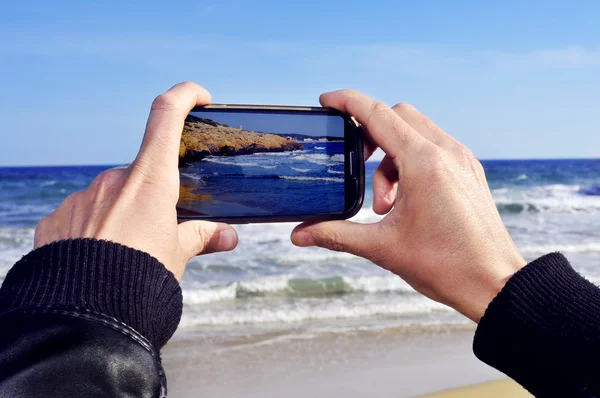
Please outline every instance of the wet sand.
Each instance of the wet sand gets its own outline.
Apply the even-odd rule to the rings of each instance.
[[[421,331],[417,333],[388,329],[377,331],[308,334],[285,331],[234,337],[227,337],[213,331],[211,336],[198,332],[180,331],[163,351],[163,361],[169,382],[169,397],[182,398],[201,396],[258,398],[271,397],[301,398],[312,397],[413,397],[507,378],[504,375],[477,360],[471,350],[473,330],[447,332]],[[449,391],[446,395],[433,395],[437,397],[473,396],[521,398],[513,384],[504,382],[476,387],[484,390]]]
[[[477,397],[502,398],[533,398],[533,396],[512,380],[500,380],[463,388],[455,389],[425,396],[422,398],[473,398]]]

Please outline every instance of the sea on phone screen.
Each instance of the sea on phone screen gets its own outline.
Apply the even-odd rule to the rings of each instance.
[[[180,152],[180,176],[181,186],[178,207],[181,214],[217,216],[281,216],[338,213],[343,212],[345,207],[344,184],[344,136],[331,137],[319,132],[304,134],[267,133],[237,128],[208,119],[190,116],[186,122]]]

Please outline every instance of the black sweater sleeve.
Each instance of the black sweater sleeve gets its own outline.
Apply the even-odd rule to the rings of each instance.
[[[508,375],[538,397],[600,397],[600,366],[598,362],[600,355],[600,289],[577,273],[562,254],[557,253],[547,255],[529,264],[511,277],[504,288],[490,304],[477,329],[474,340],[474,352],[478,358]]]
[[[166,391],[166,380],[160,362],[159,351],[177,329],[183,308],[181,289],[176,279],[160,262],[146,253],[111,242],[88,239],[72,239],[53,243],[33,251],[21,259],[8,273],[0,290],[0,396],[118,396],[129,395],[149,397],[162,396]]]

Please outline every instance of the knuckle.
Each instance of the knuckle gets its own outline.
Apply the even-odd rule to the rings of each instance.
[[[70,206],[71,207],[76,205],[81,199],[82,195],[82,191],[78,191],[71,194],[65,198],[60,207]]]
[[[443,149],[433,144],[428,144],[423,146],[419,156],[425,160],[421,172],[426,174],[429,185],[433,185],[446,178],[449,169],[447,161],[446,154]]]
[[[456,155],[460,164],[469,168],[476,170],[482,169],[482,165],[476,158],[474,154],[471,149],[460,143],[457,143],[455,150]]]
[[[145,184],[153,185],[156,183],[156,179],[153,176],[152,170],[152,166],[142,161],[136,161],[132,166],[130,176],[133,180],[138,180]]]
[[[386,104],[382,102],[377,100],[373,100],[369,106],[368,116],[365,125],[366,123],[367,128],[373,125],[376,121],[380,121],[383,125],[387,125],[391,126],[395,124],[390,120],[391,114],[395,117],[397,117],[393,112]]]
[[[440,147],[434,144],[427,143],[422,146],[419,155],[425,158],[430,163],[434,165],[438,165],[445,162],[445,154],[444,150]]]
[[[195,83],[191,81],[185,81],[178,84],[176,85],[186,90],[196,90],[199,88],[198,84]]]
[[[151,164],[141,161],[136,161],[132,166],[126,182],[124,184],[130,183],[141,184],[162,197],[167,198],[177,199],[179,194],[179,173],[176,168],[173,172],[165,170],[158,170]]]
[[[112,186],[116,184],[120,181],[122,174],[122,170],[110,169],[99,174],[94,181],[93,184],[102,187],[108,187]]]
[[[328,248],[335,251],[341,252],[346,250],[346,245],[343,236],[341,232],[336,230],[332,230],[327,232],[326,239],[328,243]]]
[[[40,220],[36,226],[34,234],[35,238],[36,239],[43,235],[45,230],[47,229],[48,219],[48,217],[45,217]]]
[[[473,159],[471,162],[471,166],[477,174],[482,175],[480,176],[485,176],[485,170],[482,164],[478,159],[474,158]]]
[[[179,108],[179,101],[177,97],[174,93],[170,92],[166,92],[157,96],[152,103],[151,110],[154,111],[158,110],[162,111],[166,111],[175,110]]]
[[[348,88],[344,88],[346,89],[342,89],[338,90],[339,93],[349,97],[353,97],[357,96],[358,93],[359,92],[354,89]]]
[[[396,113],[401,114],[406,114],[416,112],[417,110],[413,105],[406,103],[400,102],[393,106],[392,108]]]
[[[40,247],[41,245],[49,243],[50,241],[57,240],[57,229],[52,227],[55,226],[55,222],[52,218],[54,213],[53,213],[41,219],[36,226],[34,233],[34,247]]]
[[[214,234],[214,233],[204,228],[198,227],[196,228],[195,229],[195,238],[198,244],[201,249],[200,251],[203,252],[208,249],[211,242],[211,239]]]
[[[461,159],[462,159],[469,162],[469,163],[474,161],[475,157],[472,151],[467,147],[461,144],[458,144],[458,153]]]
[[[370,112],[368,112],[372,115],[379,115],[379,116],[388,114],[389,109],[390,109],[386,104],[382,102],[374,99],[370,105]]]

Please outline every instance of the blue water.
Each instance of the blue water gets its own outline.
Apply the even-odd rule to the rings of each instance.
[[[423,298],[396,277],[357,257],[316,248],[295,248],[288,239],[294,223],[236,225],[240,238],[239,246],[232,252],[198,257],[191,261],[182,283],[185,306],[182,327],[202,326],[205,330],[228,330],[241,327],[299,327],[309,322],[324,322],[330,325],[381,326],[382,322],[394,325],[439,325],[449,327],[463,322],[462,318],[440,305]],[[526,259],[531,260],[555,249],[564,252],[578,270],[595,282],[600,280],[600,160],[533,160],[529,161],[483,161],[493,196],[508,230]],[[87,186],[98,173],[111,166],[0,168],[0,277],[4,276],[12,264],[32,247],[34,227],[40,218],[55,209],[66,196]],[[280,177],[341,178],[342,165],[337,159],[339,149],[322,150],[322,143],[310,143],[305,153],[297,153],[284,165],[276,166],[277,153],[212,159],[183,172],[205,181],[205,189],[198,187],[199,191],[217,193],[211,183],[215,172],[231,177],[239,171],[257,177],[248,189],[257,189],[260,179],[301,187],[302,196],[314,196],[328,189],[337,190],[344,185],[334,180],[287,180]],[[378,164],[367,162],[367,187],[364,207],[353,219],[358,222],[375,222],[381,218],[371,211],[372,193],[371,178]],[[251,198],[237,196],[239,185],[220,199],[259,208],[265,204],[252,202]],[[215,161],[224,161],[239,164],[222,164]],[[265,174],[279,178],[264,179]]]
[[[180,201],[179,206],[188,210],[215,216],[239,213],[241,215],[294,215],[343,212],[345,206],[344,187],[344,142],[303,142],[304,150],[291,152],[265,153],[227,157],[208,157],[188,167],[180,169],[182,183],[187,186],[198,187],[190,192],[211,196],[211,201]]]

